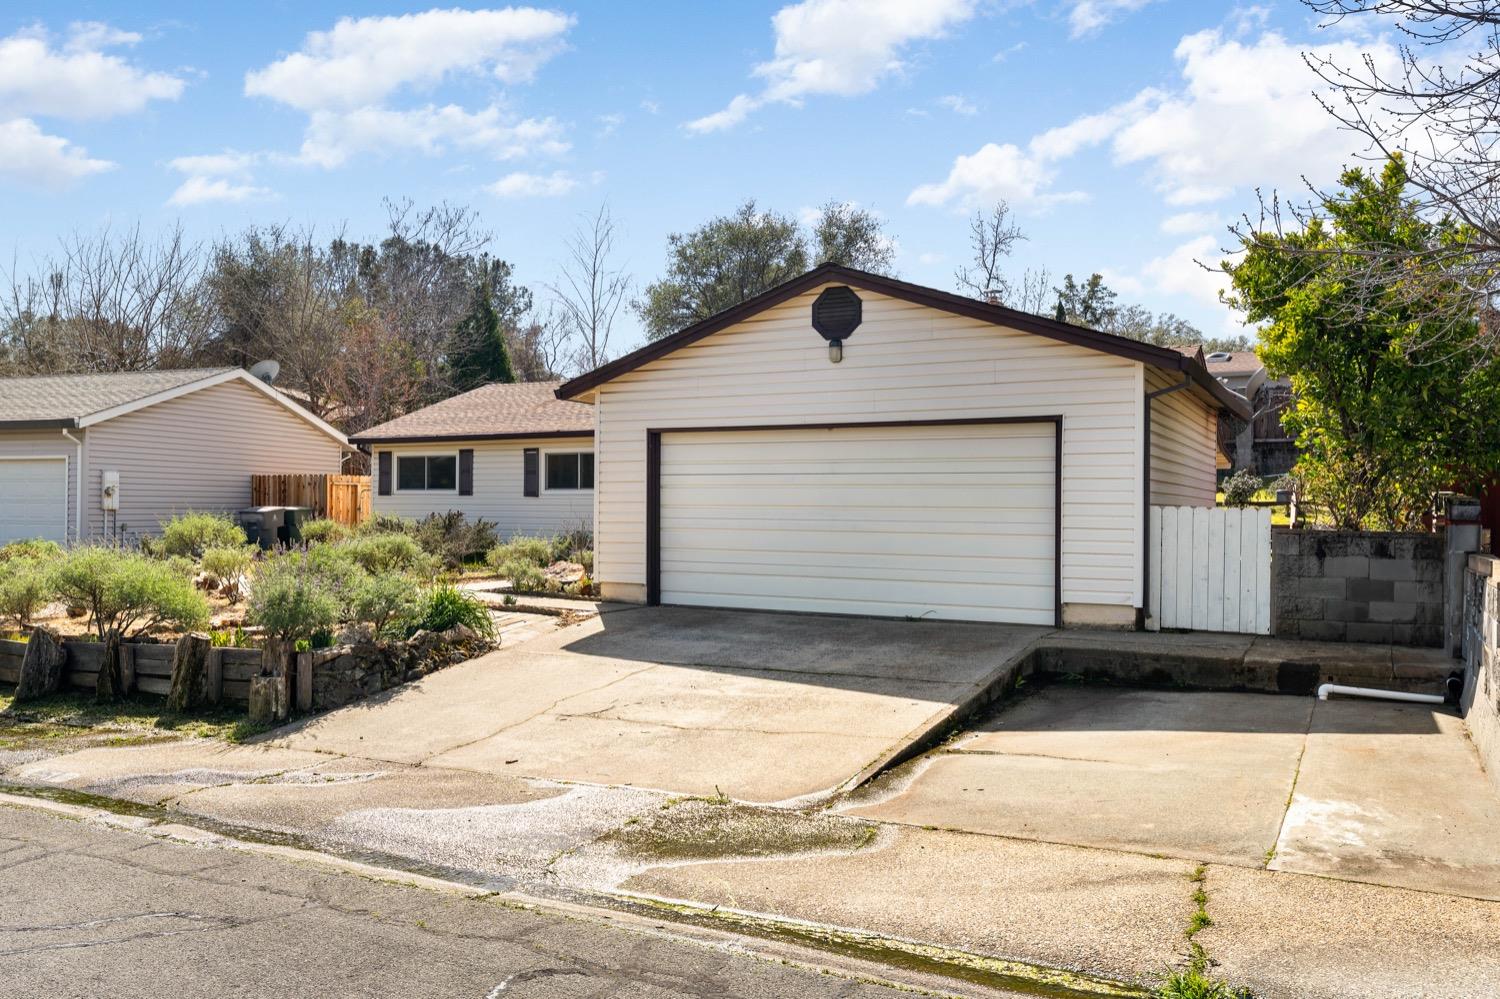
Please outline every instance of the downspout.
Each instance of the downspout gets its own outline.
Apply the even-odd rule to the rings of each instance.
[[[1165,388],[1145,393],[1143,405],[1142,488],[1143,501],[1142,540],[1142,607],[1138,610],[1137,630],[1144,630],[1149,598],[1149,577],[1151,554],[1150,521],[1151,495],[1151,404],[1157,398],[1183,390],[1191,385],[1190,375],[1184,373],[1182,382]]]
[[[75,500],[74,511],[75,515],[74,536],[74,544],[82,544],[82,511],[84,499],[83,488],[83,442],[72,435],[68,429],[64,428],[61,432],[64,437],[75,445]]]

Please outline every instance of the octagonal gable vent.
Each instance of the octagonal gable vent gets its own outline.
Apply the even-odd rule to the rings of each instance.
[[[830,341],[843,341],[862,323],[862,302],[858,295],[845,285],[825,289],[815,300],[811,309],[812,325],[821,336]]]

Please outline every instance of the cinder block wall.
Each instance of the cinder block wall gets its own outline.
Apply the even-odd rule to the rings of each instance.
[[[1471,554],[1465,576],[1463,619],[1463,656],[1466,682],[1460,705],[1469,732],[1492,782],[1500,789],[1500,567],[1494,557]]]
[[[1443,590],[1444,538],[1439,534],[1275,530],[1272,534],[1272,572],[1273,632],[1277,637],[1434,647],[1444,645],[1444,609]]]

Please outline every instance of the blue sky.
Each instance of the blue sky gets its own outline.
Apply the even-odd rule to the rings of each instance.
[[[1199,0],[807,0],[796,5],[582,2],[527,8],[436,9],[391,3],[37,3],[9,2],[0,21],[0,248],[23,269],[67,232],[139,223],[149,231],[180,221],[192,237],[208,239],[251,223],[289,222],[366,239],[379,234],[383,196],[472,204],[523,282],[538,287],[554,278],[563,238],[584,213],[607,201],[623,233],[621,260],[641,285],[661,273],[666,238],[754,196],[762,205],[796,215],[834,198],[879,211],[897,242],[896,267],[903,278],[948,289],[967,252],[966,213],[1005,197],[1028,236],[1013,267],[1105,274],[1125,299],[1183,315],[1214,335],[1239,328],[1214,297],[1219,281],[1193,262],[1219,258],[1227,222],[1256,207],[1255,188],[1300,191],[1303,177],[1326,184],[1361,148],[1316,105],[1302,51],[1392,59],[1391,41],[1373,24],[1322,27],[1294,0],[1250,6]],[[640,340],[636,321],[625,318],[612,346],[618,351]]]

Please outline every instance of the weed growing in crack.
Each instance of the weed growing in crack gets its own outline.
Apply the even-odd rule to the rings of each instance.
[[[1188,968],[1171,972],[1153,994],[1156,999],[1255,999],[1249,990],[1237,988],[1220,979],[1211,978],[1208,973],[1212,963],[1205,949],[1193,938],[1202,930],[1215,925],[1207,909],[1209,899],[1206,890],[1206,866],[1199,864],[1188,878],[1193,885],[1192,901],[1196,905],[1184,933],[1189,945]]]

